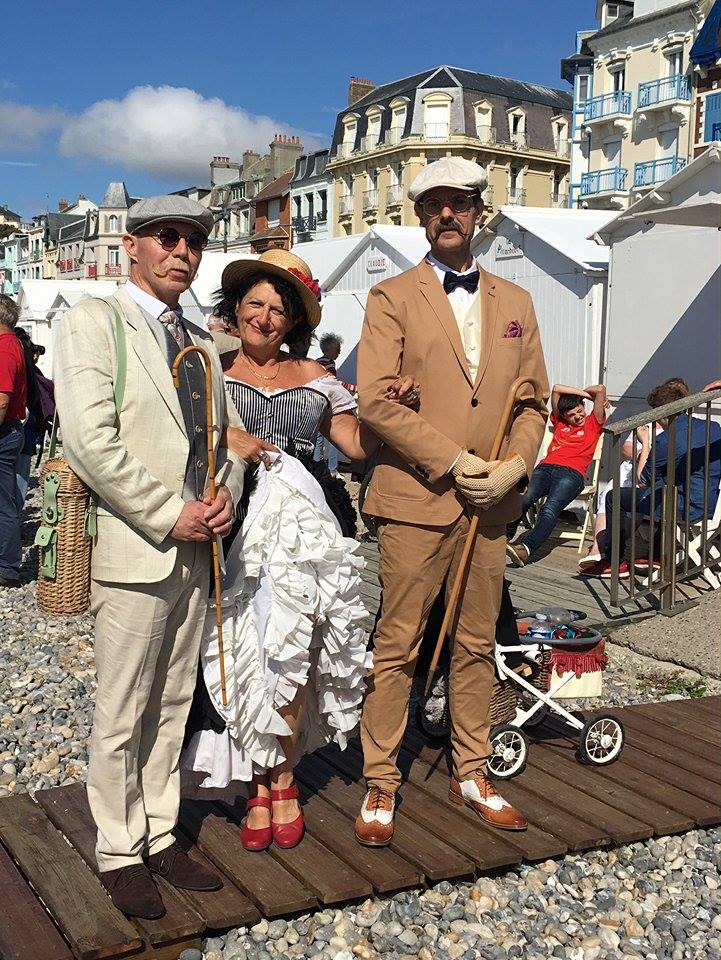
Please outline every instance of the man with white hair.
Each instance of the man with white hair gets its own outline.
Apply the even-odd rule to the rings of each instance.
[[[544,429],[545,411],[534,402],[532,387],[523,392],[501,461],[488,461],[509,388],[518,377],[532,377],[547,391],[547,376],[532,302],[526,291],[479,268],[471,254],[471,242],[483,210],[484,170],[470,160],[448,157],[428,165],[413,182],[408,193],[432,249],[418,266],[375,286],[369,294],[358,359],[359,415],[384,442],[365,503],[365,511],[378,517],[379,571],[383,597],[361,726],[367,792],[354,828],[359,843],[382,847],[392,839],[396,793],[401,780],[396,761],[405,727],[412,679],[430,609],[442,583],[453,584],[473,512],[479,511],[479,528],[453,624],[450,681],[452,772],[449,800],[469,806],[486,823],[512,831],[526,828],[525,818],[496,792],[484,769],[490,752],[489,719],[494,670],[493,648],[505,565],[506,524],[520,515],[520,492],[531,474]],[[418,408],[401,407],[388,400],[387,388],[398,375],[412,375],[423,391]]]

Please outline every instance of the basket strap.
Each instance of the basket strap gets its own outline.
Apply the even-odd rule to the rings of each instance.
[[[59,421],[56,407],[53,418],[53,422],[50,437],[48,453],[48,459],[53,459],[56,454]]]

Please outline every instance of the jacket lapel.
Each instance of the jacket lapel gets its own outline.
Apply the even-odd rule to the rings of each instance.
[[[498,300],[493,277],[480,267],[479,290],[479,303],[481,314],[481,346],[478,370],[474,392],[478,389],[487,369],[497,336]]]
[[[449,339],[454,352],[468,382],[472,386],[467,360],[455,317],[447,296],[432,267],[427,260],[423,260],[417,267],[421,293],[436,316]]]
[[[173,386],[171,373],[166,360],[150,328],[146,314],[121,287],[115,295],[129,329],[129,338],[130,345],[166,404],[181,431],[186,435],[185,426],[177,390]]]

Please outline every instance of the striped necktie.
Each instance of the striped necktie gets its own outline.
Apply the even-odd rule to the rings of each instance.
[[[159,317],[159,321],[165,326],[181,350],[184,343],[184,331],[180,319],[176,312],[168,310]]]

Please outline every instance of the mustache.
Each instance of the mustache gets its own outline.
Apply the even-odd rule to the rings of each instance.
[[[187,274],[190,279],[194,278],[194,273],[189,264],[177,258],[172,258],[152,267],[153,273],[158,277],[166,277],[171,270],[180,270]]]
[[[451,231],[461,233],[461,228],[459,224],[455,221],[451,221],[444,223],[440,223],[436,229],[436,235],[440,235],[440,233],[447,231]]]

